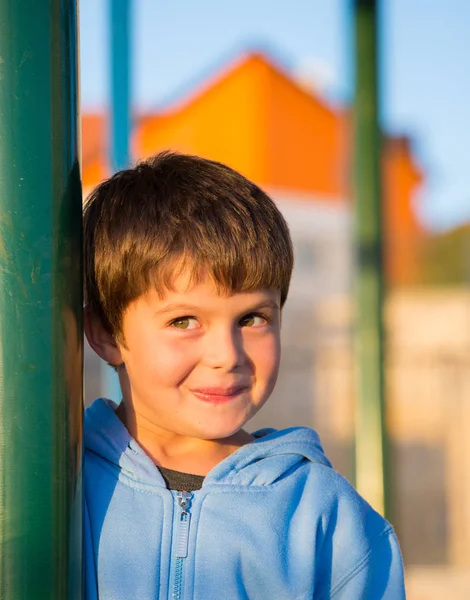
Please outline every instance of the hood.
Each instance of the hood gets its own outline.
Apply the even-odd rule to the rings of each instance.
[[[294,427],[285,430],[264,429],[253,433],[256,439],[252,442],[240,448],[212,469],[204,481],[204,486],[210,484],[233,484],[242,486],[253,485],[265,486],[273,484],[302,462],[309,462],[331,467],[331,463],[325,456],[317,433],[311,429],[303,427]],[[155,464],[128,432],[115,413],[117,405],[111,401],[101,398],[93,403],[85,412],[85,448],[118,467],[126,475],[132,479],[148,484],[162,486],[164,482]]]

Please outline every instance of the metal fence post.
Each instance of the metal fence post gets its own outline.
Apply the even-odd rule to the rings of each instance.
[[[361,494],[381,513],[387,513],[386,437],[384,423],[384,361],[383,310],[383,277],[381,207],[381,137],[378,112],[379,108],[377,77],[377,2],[373,0],[355,0],[355,64],[356,76],[354,114],[354,165],[353,190],[355,210],[355,238],[357,267],[355,281],[356,320],[355,349],[357,382],[356,439],[356,485]]]

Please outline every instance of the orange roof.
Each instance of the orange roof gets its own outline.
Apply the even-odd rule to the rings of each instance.
[[[344,196],[344,177],[341,162],[344,139],[341,116],[312,93],[308,92],[263,54],[255,53],[243,56],[181,103],[164,112],[144,117],[136,128],[134,144],[135,155],[146,156],[167,148],[208,157],[229,164],[259,184],[320,193],[334,197]]]

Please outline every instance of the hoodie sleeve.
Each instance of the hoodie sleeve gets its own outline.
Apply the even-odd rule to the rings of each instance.
[[[345,574],[344,578],[335,585],[331,591],[331,600],[405,600],[406,596],[404,584],[404,574],[401,553],[397,539],[391,527],[382,534],[364,557],[351,572]]]

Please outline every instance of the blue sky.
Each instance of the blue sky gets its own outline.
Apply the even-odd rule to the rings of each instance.
[[[312,72],[322,80],[325,95],[334,102],[347,102],[352,96],[351,0],[239,0],[232,2],[217,0],[133,0],[133,95],[135,108],[146,110],[163,105],[180,96],[225,60],[235,56],[239,50],[257,47],[267,49],[293,72]],[[382,0],[381,7],[382,122],[387,131],[411,135],[418,160],[427,173],[427,183],[417,201],[417,209],[423,221],[434,229],[445,229],[464,221],[470,221],[470,167],[467,147],[470,139],[470,68],[466,59],[470,54],[470,2],[466,0]],[[105,109],[108,99],[108,0],[80,0],[81,92],[83,109]]]

